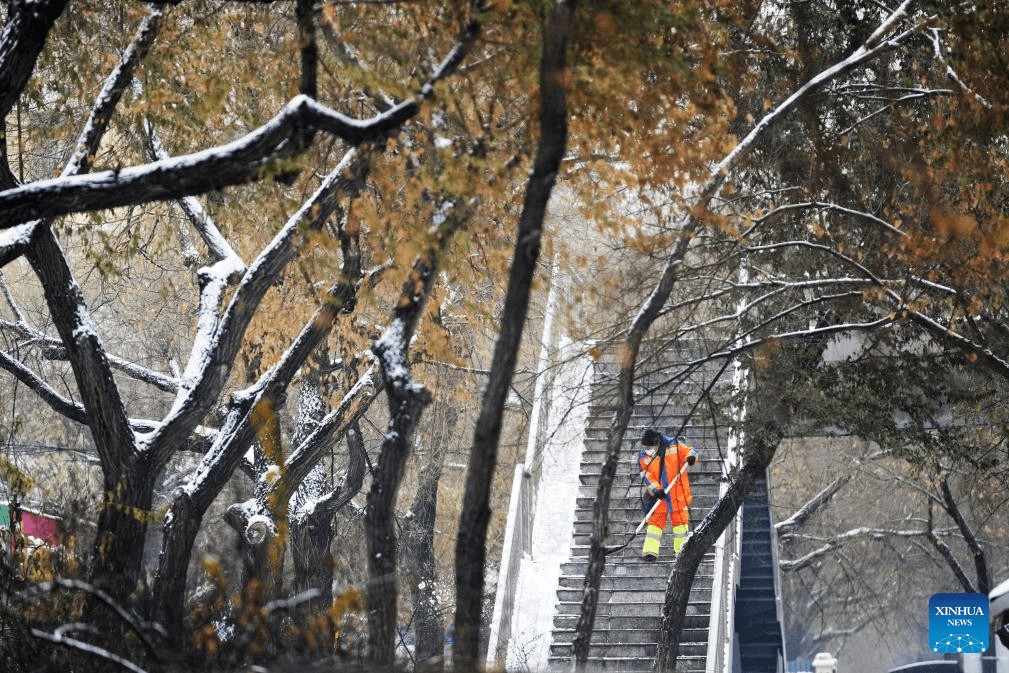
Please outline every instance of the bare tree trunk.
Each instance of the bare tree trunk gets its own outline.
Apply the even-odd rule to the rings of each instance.
[[[366,454],[359,425],[357,421],[351,424],[346,434],[349,451],[349,462],[341,483],[330,493],[316,500],[310,513],[305,516],[296,515],[291,518],[291,540],[294,569],[295,590],[299,592],[315,588],[321,591],[320,597],[308,603],[307,607],[318,606],[325,607],[332,605],[333,597],[334,564],[332,554],[330,550],[335,533],[333,517],[360,489],[363,483],[366,465]]]
[[[7,15],[4,30],[6,37],[0,51],[0,118],[5,119],[19,98],[34,70],[38,58],[46,43],[49,32],[67,4],[67,0],[45,0],[41,2],[7,3]],[[7,149],[7,136],[3,133],[0,137],[0,189],[8,189],[16,186],[18,182],[10,168]]]
[[[440,221],[435,238],[425,252],[417,258],[404,284],[390,325],[372,347],[381,365],[384,385],[389,404],[389,420],[368,496],[365,518],[368,548],[369,583],[367,588],[368,624],[368,658],[371,664],[382,667],[392,666],[395,659],[398,593],[396,580],[397,552],[395,505],[414,434],[422,412],[432,399],[430,391],[413,379],[409,354],[410,343],[436,279],[442,255],[452,236],[469,220],[468,208],[446,203],[438,211]]]
[[[183,490],[176,494],[165,518],[162,546],[152,592],[151,616],[163,625],[171,637],[183,637],[184,603],[190,558],[204,514],[239,464],[244,452],[241,448],[250,446],[256,434],[251,423],[243,423],[245,412],[233,408],[221,432],[230,434],[230,439],[214,447],[213,452],[221,451],[221,459],[214,461],[212,469],[206,471],[197,488]],[[238,446],[239,450],[228,448]]]
[[[148,466],[142,463],[125,466],[114,474],[105,476],[105,494],[98,520],[94,559],[91,569],[92,582],[126,604],[131,604],[142,594],[141,575],[147,529],[153,516],[152,509],[154,482],[154,475]]]
[[[398,593],[396,584],[397,550],[395,504],[411,445],[411,437],[421,413],[431,399],[430,392],[411,381],[409,385],[395,385],[387,380],[387,390],[390,397],[390,422],[373,475],[373,481],[368,496],[365,520],[368,539],[369,582],[368,586],[369,636],[369,659],[373,665],[390,666],[394,663],[398,619],[397,604]]]
[[[332,514],[314,512],[313,504],[327,492],[327,476],[324,462],[318,461],[309,471],[301,483],[294,485],[289,524],[290,543],[294,574],[295,591],[299,592],[312,588],[322,592],[319,597],[300,606],[299,612],[309,613],[313,609],[330,605],[332,600],[333,558],[329,548],[333,537]],[[292,446],[299,446],[310,434],[325,415],[326,407],[320,388],[322,384],[318,367],[313,367],[305,376],[299,396],[298,426],[292,440]],[[303,2],[298,2],[300,25]],[[303,77],[314,70],[303,68]]]
[[[414,500],[403,528],[404,555],[405,567],[410,568],[409,578],[414,609],[413,620],[416,635],[414,656],[415,660],[415,670],[431,673],[443,669],[444,641],[445,632],[437,590],[434,548],[435,519],[438,500],[438,491],[444,460],[444,450],[440,447],[431,449],[432,456],[421,472]]]
[[[92,581],[124,604],[137,587],[141,574],[144,540],[150,516],[155,474],[163,465],[155,464],[151,453],[141,454],[137,451],[135,437],[100,337],[95,331],[86,302],[55,236],[49,227],[40,225],[26,256],[40,280],[59,335],[68,352],[81,400],[85,407],[92,436],[102,464],[104,489],[102,510],[99,517],[91,574]]]
[[[545,26],[540,75],[541,110],[540,115],[541,135],[532,173],[527,183],[525,199],[519,222],[514,255],[490,375],[475,429],[456,547],[456,613],[452,665],[464,670],[478,670],[480,655],[480,627],[482,623],[486,536],[490,513],[490,486],[496,465],[504,405],[513,376],[539,253],[546,210],[567,143],[567,112],[564,85],[567,44],[573,26],[575,0],[558,0]]]
[[[185,620],[185,600],[189,563],[197,535],[202,525],[205,508],[186,495],[174,499],[163,531],[162,548],[159,557],[159,564],[152,590],[150,614],[152,619],[163,626],[174,649],[184,647],[186,643],[183,625]]]

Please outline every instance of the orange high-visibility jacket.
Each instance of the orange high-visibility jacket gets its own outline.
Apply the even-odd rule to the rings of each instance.
[[[643,448],[639,454],[639,463],[642,481],[646,488],[655,487],[665,489],[676,476],[689,457],[696,454],[692,448],[680,442],[663,437],[662,441],[665,446],[665,457],[663,461],[659,461],[659,455],[662,451],[662,445],[657,449],[654,455],[649,455]],[[691,503],[692,499],[687,471],[684,472],[665,497],[665,505],[669,512],[676,512],[685,508]]]

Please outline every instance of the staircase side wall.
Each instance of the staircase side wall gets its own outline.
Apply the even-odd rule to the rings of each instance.
[[[518,464],[514,472],[501,563],[501,568],[495,594],[495,602],[487,649],[487,668],[496,668],[503,664],[511,632],[515,602],[516,585],[524,555],[528,553],[531,537],[529,531],[534,499],[531,475],[524,464]]]
[[[592,361],[582,354],[586,348],[561,338],[554,361],[563,361],[552,381],[539,396],[544,409],[537,417],[543,432],[530,431],[530,444],[525,463],[516,466],[492,621],[487,651],[487,668],[507,667],[538,671],[545,666],[550,628],[561,563],[567,559],[579,482],[577,478],[558,479],[557,475],[572,476],[572,467],[580,464],[584,445],[585,423],[593,373]]]

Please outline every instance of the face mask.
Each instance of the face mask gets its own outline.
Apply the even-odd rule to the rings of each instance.
[[[645,447],[645,452],[648,456],[652,456],[656,454],[657,447]]]

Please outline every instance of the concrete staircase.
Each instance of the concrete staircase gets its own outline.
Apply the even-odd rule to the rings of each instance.
[[[655,658],[667,578],[673,561],[671,528],[666,528],[659,562],[645,564],[640,556],[643,533],[622,550],[607,557],[589,655],[589,668],[619,671],[650,671]],[[682,348],[661,353],[662,370],[638,382],[639,399],[625,436],[625,446],[612,491],[610,507],[610,547],[625,543],[642,518],[637,460],[640,436],[645,428],[654,427],[674,436],[700,393],[718,372],[717,365],[708,365],[672,385],[665,384],[678,362],[693,361],[697,352]],[[551,670],[563,670],[571,666],[573,633],[578,617],[587,561],[592,512],[613,407],[605,403],[607,386],[615,377],[616,365],[602,363],[597,372],[597,403],[589,409],[570,557],[562,566],[549,659]],[[716,581],[716,554],[712,549],[700,565],[691,590],[684,631],[681,635],[677,671],[704,671],[709,649],[713,590],[722,593],[721,606],[725,605],[723,581]],[[683,431],[687,444],[698,450],[699,460],[689,471],[692,493],[691,528],[695,527],[719,498],[719,482],[724,466],[724,427],[720,436],[702,414],[695,414]]]

